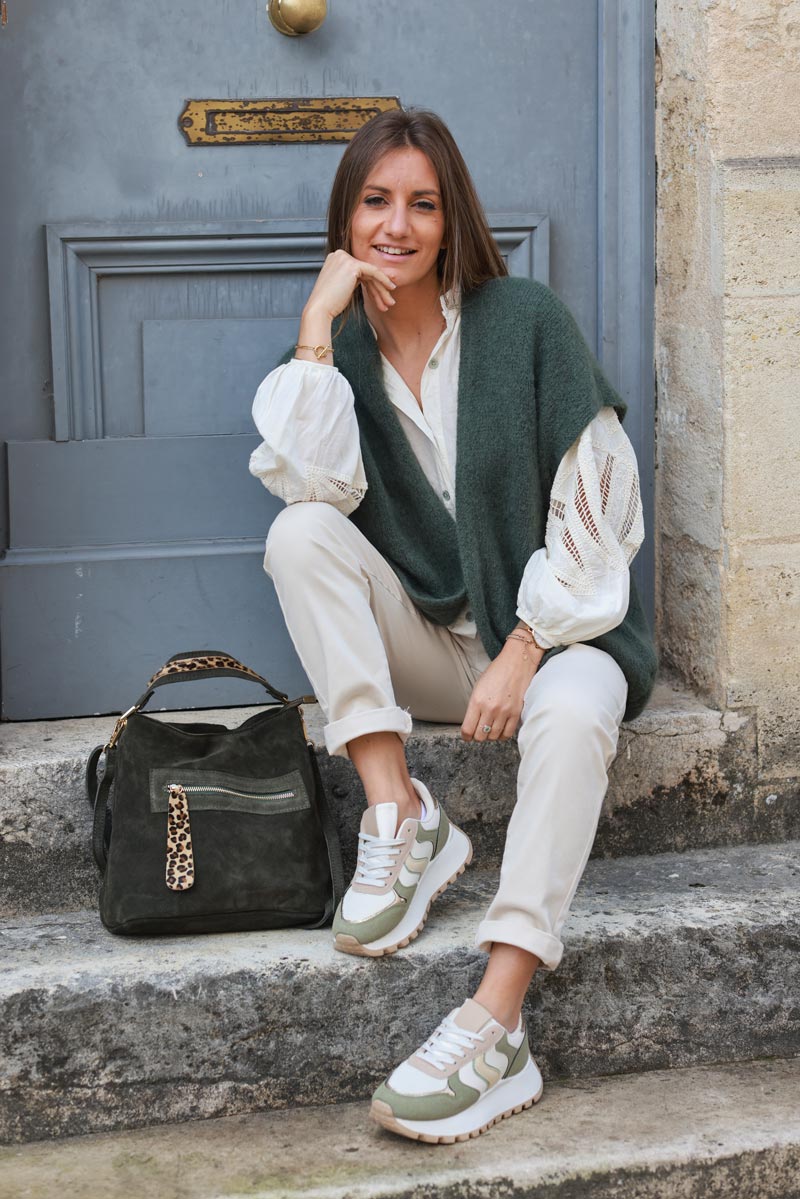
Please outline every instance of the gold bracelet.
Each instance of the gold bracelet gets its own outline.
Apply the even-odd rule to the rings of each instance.
[[[525,644],[532,645],[543,653],[547,652],[545,647],[539,644],[529,626],[526,626],[530,635],[530,640],[516,631],[507,635],[506,639],[512,638],[523,641]]]
[[[527,649],[534,646],[541,651],[542,647],[538,646],[533,638],[529,639],[517,633],[511,633],[506,636],[505,640],[513,639],[518,640],[526,647],[522,655],[522,659],[526,662],[530,660]]]
[[[308,350],[313,352],[318,361],[325,357],[329,353],[333,353],[333,346],[317,345],[318,346],[302,345],[297,344],[294,348],[297,350]]]
[[[532,627],[520,618],[520,622],[529,633],[533,641],[533,643],[541,652],[547,652],[547,648],[539,644],[533,631]]]

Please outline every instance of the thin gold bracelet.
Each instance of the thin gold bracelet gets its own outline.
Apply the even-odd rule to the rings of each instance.
[[[533,640],[533,644],[542,652],[546,652],[546,647],[540,645],[536,639],[533,629],[528,623],[520,619],[520,623],[529,634]]]
[[[522,641],[524,644],[533,646],[542,652],[546,652],[546,647],[541,646],[536,640],[531,630],[530,640],[521,634],[522,633],[513,632],[507,635],[505,639],[516,639]]]
[[[542,647],[537,646],[535,641],[533,639],[529,639],[515,633],[512,633],[507,635],[505,639],[506,641],[510,639],[519,640],[526,647],[522,655],[522,660],[526,662],[530,660],[527,650],[531,647],[537,647],[541,652]]]
[[[308,350],[313,352],[318,361],[325,357],[329,353],[334,353],[332,346],[319,345],[315,346],[298,344],[294,348],[297,350]]]

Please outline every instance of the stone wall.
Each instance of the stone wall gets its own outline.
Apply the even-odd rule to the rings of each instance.
[[[755,708],[759,725],[759,803],[793,791],[800,769],[800,410],[800,0],[657,0],[657,284],[656,293],[657,439],[657,627],[663,662],[719,705]]]

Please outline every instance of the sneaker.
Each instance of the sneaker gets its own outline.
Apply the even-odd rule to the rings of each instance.
[[[370,1114],[381,1126],[411,1139],[434,1143],[452,1143],[478,1136],[500,1120],[530,1107],[542,1097],[543,1080],[529,1049],[526,1031],[521,1021],[516,1031],[509,1033],[482,1005],[469,998],[462,1006],[451,1011],[421,1048],[400,1065],[374,1093]]]
[[[339,905],[333,922],[334,944],[337,950],[357,955],[380,956],[394,952],[415,938],[425,923],[431,903],[465,868],[473,858],[470,839],[449,820],[442,806],[435,801],[424,784],[413,778],[412,784],[427,808],[425,819],[406,818],[398,827],[398,808],[396,803],[384,803],[368,808],[362,817],[356,870],[352,882]]]

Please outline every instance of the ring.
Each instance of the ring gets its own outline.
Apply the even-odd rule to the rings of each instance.
[[[491,732],[492,730],[492,726],[490,725],[486,725],[482,726],[482,731],[487,734]]]

